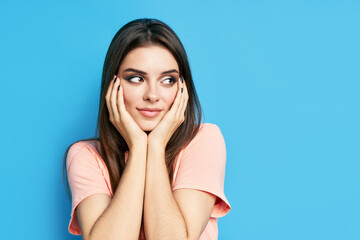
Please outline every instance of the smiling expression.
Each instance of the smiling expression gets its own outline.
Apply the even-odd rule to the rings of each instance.
[[[175,99],[177,90],[177,82],[180,76],[178,64],[169,50],[164,47],[155,45],[136,48],[129,52],[124,59],[120,67],[117,75],[121,80],[121,84],[124,94],[124,101],[126,109],[135,121],[143,131],[149,131],[153,130],[163,117],[170,109]]]

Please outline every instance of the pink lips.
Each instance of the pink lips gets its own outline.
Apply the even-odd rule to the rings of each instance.
[[[161,109],[153,108],[144,108],[142,109],[138,109],[139,111],[143,116],[152,118],[158,116],[161,111]]]

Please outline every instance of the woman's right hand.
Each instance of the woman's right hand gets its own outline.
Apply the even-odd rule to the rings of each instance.
[[[139,126],[133,119],[127,111],[125,107],[123,95],[123,87],[120,87],[121,83],[120,79],[115,75],[112,80],[108,88],[107,93],[105,98],[109,114],[110,121],[115,127],[125,140],[129,148],[129,150],[133,147],[138,143],[147,145],[147,135]]]

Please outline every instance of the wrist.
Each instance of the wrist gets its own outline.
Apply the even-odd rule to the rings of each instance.
[[[135,142],[128,145],[129,149],[129,151],[145,150],[146,152],[147,146],[147,139],[141,139],[143,140],[138,140]]]
[[[148,141],[147,146],[148,150],[150,151],[165,152],[166,145],[160,141]]]

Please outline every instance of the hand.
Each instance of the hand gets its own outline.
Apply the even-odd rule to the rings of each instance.
[[[115,127],[125,140],[130,150],[138,141],[143,141],[146,145],[147,141],[147,135],[139,126],[133,119],[126,109],[124,104],[123,91],[123,87],[121,87],[121,79],[115,75],[110,84],[106,96],[106,102],[109,113],[110,121]],[[113,81],[117,78],[115,82]]]
[[[158,144],[165,149],[166,146],[171,137],[178,127],[184,122],[185,118],[184,114],[187,106],[188,98],[188,93],[185,81],[182,83],[180,79],[177,81],[178,89],[177,94],[175,99],[171,108],[164,116],[161,120],[151,132],[148,136],[148,144]]]

